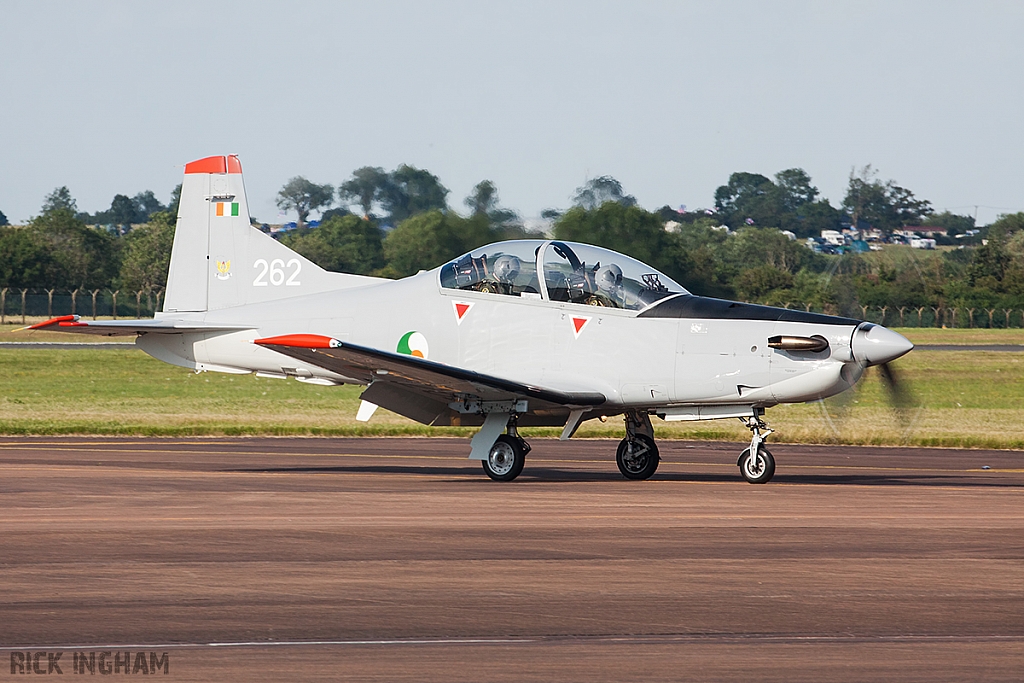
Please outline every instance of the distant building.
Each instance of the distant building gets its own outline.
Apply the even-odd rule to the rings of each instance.
[[[834,246],[842,246],[846,244],[846,237],[841,232],[834,230],[821,230],[821,238],[828,244]]]
[[[936,245],[936,240],[931,238],[913,237],[909,239],[909,244],[912,248],[923,249],[934,249]]]

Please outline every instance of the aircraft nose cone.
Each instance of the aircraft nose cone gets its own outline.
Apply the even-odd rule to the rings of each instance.
[[[855,331],[852,342],[852,352],[855,359],[868,365],[877,365],[897,359],[913,349],[914,345],[902,335],[882,326],[869,323],[864,323]]]

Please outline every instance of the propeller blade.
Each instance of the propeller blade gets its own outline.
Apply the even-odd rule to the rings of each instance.
[[[899,375],[891,363],[884,363],[877,366],[890,404],[895,411],[897,419],[904,430],[909,430],[913,409],[917,407],[917,401],[912,391],[899,379]]]

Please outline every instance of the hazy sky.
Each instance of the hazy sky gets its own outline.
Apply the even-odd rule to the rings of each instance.
[[[851,167],[869,164],[941,209],[973,214],[986,223],[999,213],[1024,210],[1024,2],[604,2],[588,1],[444,2],[61,2],[0,0],[0,209],[15,223],[37,213],[46,192],[66,184],[84,211],[106,209],[114,194],[152,189],[163,202],[180,179],[184,162],[204,156],[237,152],[242,159],[251,214],[262,221],[281,221],[273,196],[288,178],[301,174],[316,182],[339,184],[358,166],[410,164],[432,170],[451,191],[448,202],[457,209],[474,184],[487,177],[497,184],[503,204],[531,217],[547,207],[566,208],[573,190],[589,177],[611,174],[646,207],[712,205],[714,191],[734,170],[771,174],[802,166],[833,205],[840,204]]]

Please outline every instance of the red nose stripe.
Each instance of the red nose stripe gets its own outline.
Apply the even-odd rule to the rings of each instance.
[[[254,343],[265,346],[270,345],[317,349],[322,348],[331,348],[330,343],[332,339],[326,336],[311,334],[291,334],[259,339],[254,340]]]

